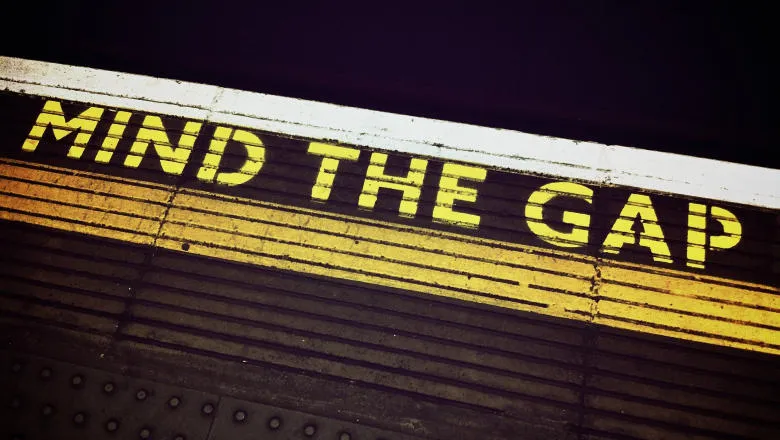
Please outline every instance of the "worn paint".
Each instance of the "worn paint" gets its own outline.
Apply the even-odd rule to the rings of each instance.
[[[164,79],[6,57],[0,57],[0,89],[74,101],[88,102],[113,108],[134,108],[146,113],[163,114],[312,139],[326,139],[352,145],[361,145],[376,149],[476,163],[518,171],[556,176],[599,184],[623,185],[657,191],[776,209],[780,209],[780,197],[774,189],[780,187],[780,177],[774,170],[732,163],[588,142],[584,142],[360,109]]]
[[[659,153],[635,152],[634,160],[618,169],[592,162],[591,152],[603,160],[629,157],[634,150],[576,145],[577,150],[558,139],[554,148],[543,149],[527,135],[362,111],[372,128],[355,137],[355,123],[319,114],[326,108],[341,116],[357,114],[348,109],[274,98],[285,117],[256,116],[247,107],[251,101],[262,108],[268,97],[184,84],[163,104],[153,98],[167,94],[152,84],[145,95],[129,97],[122,86],[107,87],[99,71],[89,80],[72,78],[79,68],[60,68],[57,79],[38,77],[46,65],[2,58],[4,85],[12,92],[34,80],[40,83],[25,90],[48,98],[40,101],[15,94],[3,96],[28,129],[3,133],[0,172],[0,218],[309,275],[327,276],[522,311],[720,345],[777,353],[780,347],[775,256],[766,252],[766,241],[776,239],[770,227],[777,208],[775,192],[762,192],[780,173],[774,170],[694,159],[699,170],[715,165],[729,180],[716,182],[678,168],[693,161]],[[458,133],[457,148],[434,140],[451,136]],[[62,88],[59,81],[72,81],[80,87]],[[729,190],[713,196],[714,185]],[[754,176],[767,179],[754,186]]]
[[[0,59],[0,75],[13,91],[0,94],[0,214],[4,219],[0,324],[8,349],[40,354],[113,368],[114,377],[170,374],[164,382],[220,391],[220,406],[213,433],[227,427],[234,437],[265,430],[266,421],[250,410],[247,423],[235,424],[233,397],[359,420],[361,426],[380,422],[398,438],[401,431],[429,438],[613,438],[779,438],[778,391],[777,212],[763,201],[776,197],[776,171],[616,147],[579,144],[563,140],[398,116],[143,77],[25,61]],[[55,362],[55,380],[39,390],[41,399],[57,398],[69,375]],[[371,209],[359,209],[370,163],[377,189]],[[39,428],[65,434],[68,428],[19,417],[28,437]],[[46,102],[40,95],[60,102],[59,117],[35,125]],[[141,404],[119,410],[125,428],[136,414],[148,417]],[[427,161],[421,185],[410,177],[412,159]],[[56,405],[65,425],[72,398],[65,393]],[[34,359],[19,378],[40,384]],[[193,400],[185,396],[183,409],[204,420]],[[37,402],[24,399],[26,414],[41,416]],[[82,398],[97,382],[90,369]],[[300,435],[303,423],[281,425]],[[38,143],[32,152],[22,148],[27,139]],[[317,425],[317,436],[337,436]],[[387,156],[383,161],[371,161],[374,152]],[[165,396],[156,383],[151,396]],[[385,182],[407,185],[392,190]]]
[[[69,118],[60,102],[47,99],[23,141],[21,151],[12,147],[18,141],[13,134],[3,142],[4,156],[45,163],[68,150],[66,167],[94,169],[89,163],[92,156],[104,173],[117,174],[117,166],[127,168],[119,173],[163,182],[180,177],[182,186],[265,200],[280,198],[286,204],[307,207],[314,201],[324,210],[386,219],[403,224],[411,219],[418,226],[447,230],[469,230],[469,234],[512,243],[550,245],[554,248],[574,248],[587,255],[607,253],[631,262],[645,254],[661,267],[713,271],[712,266],[731,265],[731,254],[753,254],[759,258],[745,262],[750,281],[763,280],[772,268],[760,244],[770,232],[766,227],[744,228],[733,207],[716,206],[713,201],[689,202],[664,195],[639,193],[623,188],[586,186],[575,182],[557,181],[478,166],[375,152],[318,142],[308,142],[243,129],[120,110],[113,119],[99,120],[105,109],[68,103]],[[7,105],[28,108],[36,102],[20,97]],[[753,211],[746,214],[767,223],[767,214]],[[721,225],[722,232],[706,225],[710,218]],[[127,135],[119,123],[118,118],[132,126]],[[703,214],[683,214],[687,209],[704,210]],[[687,222],[687,234],[677,224]],[[16,111],[17,117],[23,117],[25,111]]]
[[[391,223],[331,214],[200,191],[168,189],[168,194],[156,187],[128,180],[113,183],[100,175],[84,172],[69,177],[69,169],[30,167],[26,164],[4,160],[0,169],[4,218],[144,244],[152,243],[161,248],[180,250],[185,243],[190,253],[303,273],[336,277],[558,317],[595,322],[626,329],[772,353],[779,353],[780,304],[776,302],[777,287],[734,282],[713,277],[692,277],[683,273],[605,260],[594,269],[597,260],[574,254],[524,246],[510,246],[496,241],[411,227],[401,228]],[[598,269],[601,281],[598,291],[590,290]],[[45,215],[57,211],[56,222]],[[68,187],[55,187],[63,178]]]

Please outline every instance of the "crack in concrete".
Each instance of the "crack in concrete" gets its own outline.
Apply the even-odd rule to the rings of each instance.
[[[584,440],[586,437],[584,426],[587,403],[587,398],[588,382],[590,378],[590,366],[598,337],[599,330],[595,322],[598,315],[598,307],[600,299],[600,289],[602,282],[601,266],[604,262],[600,256],[596,256],[593,263],[594,270],[589,289],[591,297],[590,312],[589,320],[586,324],[582,344],[582,356],[581,360],[583,369],[583,375],[579,393],[577,427],[577,436],[578,440]]]

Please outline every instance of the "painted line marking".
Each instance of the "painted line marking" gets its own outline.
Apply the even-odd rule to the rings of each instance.
[[[0,57],[0,88],[13,92],[65,99],[238,126],[309,139],[326,139],[335,142],[477,164],[606,185],[619,185],[780,210],[780,171],[771,169],[680,155],[534,135],[525,133],[353,108],[157,78],[6,57]]]
[[[523,311],[609,325],[620,328],[770,353],[779,353],[778,288],[706,276],[688,277],[682,272],[607,261],[599,267],[601,278],[598,294],[591,292],[595,258],[522,246],[494,247],[501,242],[412,227],[398,229],[397,225],[376,220],[354,219],[347,215],[320,215],[319,211],[296,208],[194,190],[163,190],[129,179],[115,181],[98,174],[53,167],[32,167],[20,162],[2,160],[0,170],[0,218],[179,251],[184,243],[190,244],[188,253],[308,274],[346,279]],[[68,190],[52,184],[67,175]],[[171,200],[166,218],[160,200]],[[740,304],[725,304],[730,299],[739,299]],[[637,286],[626,286],[619,282],[631,282]],[[656,291],[665,288],[668,294]],[[119,209],[123,214],[109,212]]]

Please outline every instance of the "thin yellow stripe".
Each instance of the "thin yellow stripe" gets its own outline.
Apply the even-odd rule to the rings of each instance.
[[[126,178],[119,176],[109,176],[94,173],[38,163],[34,163],[10,158],[0,158],[0,164],[16,165],[11,167],[4,167],[0,166],[0,174],[13,173],[23,170],[22,173],[29,173],[33,170],[46,170],[54,172],[48,175],[44,173],[40,175],[41,181],[46,181],[47,178],[52,178],[58,180],[70,175],[81,177],[85,177],[101,181],[126,183],[133,187],[139,186],[170,191],[175,188],[171,185],[160,184],[153,182]]]
[[[18,209],[28,210],[27,204],[44,203],[42,213],[47,214],[45,207],[47,202],[41,200],[60,200],[79,207],[60,207],[56,213],[59,216],[66,217],[65,212],[72,212],[81,208],[90,209],[96,207],[113,215],[124,215],[128,217],[127,221],[122,222],[117,226],[126,227],[127,222],[135,223],[138,218],[153,218],[152,223],[160,221],[165,210],[165,206],[142,201],[136,201],[101,195],[96,193],[77,191],[68,189],[17,181],[6,180],[0,183],[0,190],[18,201]],[[33,199],[43,199],[38,201]]]
[[[328,217],[323,217],[321,212],[296,207],[291,209],[282,205],[253,203],[251,209],[247,208],[249,200],[223,197],[213,201],[209,193],[186,189],[176,197],[176,206],[180,206],[249,219],[249,213],[260,216],[266,221],[286,224],[294,228],[304,228],[317,229],[331,233],[359,237],[368,237],[388,243],[383,237],[389,227],[394,230],[392,243],[404,245],[439,253],[463,254],[463,241],[470,241],[472,253],[468,257],[499,263],[510,262],[517,267],[539,260],[550,267],[559,260],[549,256],[537,253],[531,248],[507,246],[505,243],[492,240],[480,239],[420,228],[406,227],[361,218],[359,224],[354,217],[328,213]],[[592,274],[593,264],[580,257],[572,260],[570,265],[565,268],[559,267],[554,271],[564,274],[588,279]],[[294,211],[296,215],[292,215],[287,211]],[[518,257],[518,252],[525,254]]]
[[[165,236],[187,237],[188,230],[169,232],[174,223],[213,228],[228,232],[240,231],[259,237],[264,237],[359,254],[365,257],[339,256],[354,261],[344,266],[379,272],[384,272],[397,265],[383,260],[388,259],[425,265],[431,268],[463,272],[474,276],[469,280],[467,275],[442,274],[432,270],[419,268],[412,269],[403,263],[389,275],[411,277],[444,285],[488,292],[552,304],[560,300],[561,295],[547,292],[528,292],[527,284],[548,285],[584,294],[588,293],[590,282],[569,276],[553,275],[512,267],[498,262],[486,263],[469,257],[494,258],[491,247],[479,245],[456,249],[458,243],[440,237],[422,236],[380,228],[308,216],[303,216],[257,207],[244,207],[245,215],[254,221],[249,221],[180,209],[206,202],[218,209],[236,202],[226,202],[198,197],[178,195],[162,229]],[[250,247],[250,240],[227,233],[222,245],[260,252],[274,253],[300,259],[316,258],[314,249],[262,240],[261,244]],[[534,255],[513,251],[503,251],[499,260],[553,270],[566,270],[569,263],[556,265],[554,258],[538,258]],[[364,240],[363,238],[379,239],[408,246],[418,245],[414,240],[427,242],[424,247],[432,251],[424,251]],[[505,283],[479,285],[485,276],[513,281],[515,285],[511,287]],[[329,232],[342,229],[354,238],[336,236]],[[322,263],[332,263],[332,252],[322,253]],[[448,250],[459,256],[436,254],[435,249]],[[576,262],[570,265],[582,272],[584,264]],[[276,226],[265,222],[274,220],[290,226]],[[321,232],[305,231],[302,227],[312,228]]]
[[[780,313],[767,313],[767,311],[755,308],[722,303],[651,291],[644,289],[606,283],[599,290],[601,297],[611,298],[654,306],[658,311],[662,308],[689,311],[697,315],[705,315],[727,320],[767,325],[780,328]],[[688,284],[693,293],[697,288],[691,283],[683,283],[679,282],[676,284]]]
[[[65,206],[55,203],[33,200],[0,193],[0,218],[7,220],[15,220],[75,232],[132,242],[140,244],[151,245],[154,241],[154,236],[159,226],[159,221],[151,220],[75,207]],[[17,211],[24,211],[24,213],[6,211],[8,208]],[[41,216],[55,216],[58,218],[50,218]],[[108,229],[110,228],[122,228],[124,230]]]
[[[48,167],[53,172],[47,173],[33,173],[30,168],[18,166],[0,166],[0,178],[23,179],[29,180],[31,176],[35,177],[35,183],[68,187],[79,188],[85,178],[78,174],[72,173],[65,174],[59,169]],[[89,190],[94,193],[106,193],[116,196],[132,198],[139,196],[138,181],[128,181],[124,179],[111,179],[119,181],[110,181],[103,179],[93,179],[90,173],[86,177],[94,182],[89,186]],[[160,189],[147,188],[143,191],[144,201],[166,203],[170,197],[170,192],[174,187],[156,186]]]
[[[276,256],[268,256],[249,254],[244,249],[217,249],[207,246],[191,246],[189,252],[222,259],[260,265],[285,270],[297,271],[302,273],[340,278],[392,287],[491,305],[500,307],[539,311],[539,308],[520,305],[504,300],[486,297],[479,297],[443,287],[421,285],[413,279],[394,280],[383,277],[379,274],[373,274],[351,270],[343,264],[350,260],[338,258],[332,253],[320,252],[311,257],[315,258],[325,256],[331,256],[339,264],[329,267],[325,267],[313,264],[300,263]],[[183,241],[181,235],[173,239],[163,238],[158,239],[157,244],[162,247],[170,249],[179,249]],[[192,229],[180,229],[179,231],[190,234],[195,233]],[[209,238],[223,238],[226,236],[205,234]],[[228,241],[235,237],[227,236]]]
[[[571,319],[591,321],[619,328],[765,352],[780,353],[780,332],[772,328],[780,324],[778,288],[706,276],[693,279],[684,272],[613,262],[599,263],[600,277],[596,277],[595,258],[443,232],[315,211],[191,190],[176,193],[169,187],[128,179],[108,179],[96,174],[51,167],[34,167],[3,160],[0,171],[0,218],[35,224],[109,238],[179,250],[184,242],[190,243],[189,253],[311,274],[335,277]],[[592,290],[591,278],[597,278],[598,297]],[[543,287],[561,289],[571,294],[550,292]],[[32,196],[50,201],[28,199]]]
[[[721,278],[697,274],[693,276],[682,272],[621,262],[610,262],[610,264],[601,266],[601,277],[605,282],[614,281],[628,282],[637,285],[653,286],[658,289],[681,295],[695,295],[708,298],[739,301],[758,306],[780,309],[780,297],[773,295],[762,295],[745,302],[746,298],[740,295],[735,295],[734,286],[744,289],[766,290],[780,293],[780,289],[771,286],[734,280],[725,280]],[[676,279],[670,279],[670,275],[674,275]]]
[[[759,344],[763,341],[770,341],[778,336],[778,331],[750,326],[727,321],[714,320],[671,311],[661,311],[636,305],[619,303],[606,300],[602,300],[599,305],[599,312],[608,316],[619,316],[623,318],[647,323],[651,325],[656,324],[677,329],[698,331],[712,335],[714,340],[720,336],[755,342]],[[596,322],[608,322],[613,320],[605,317],[599,317]],[[689,335],[690,338],[696,335]]]

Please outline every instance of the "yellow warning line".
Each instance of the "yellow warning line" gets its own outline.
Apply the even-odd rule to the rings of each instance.
[[[777,288],[704,276],[693,277],[681,272],[608,261],[598,264],[595,258],[437,231],[197,191],[125,179],[116,179],[91,173],[7,160],[0,161],[0,218],[179,251],[186,242],[189,253],[308,274],[334,277],[557,317],[594,322],[625,329],[772,353],[780,353],[780,293]]]

